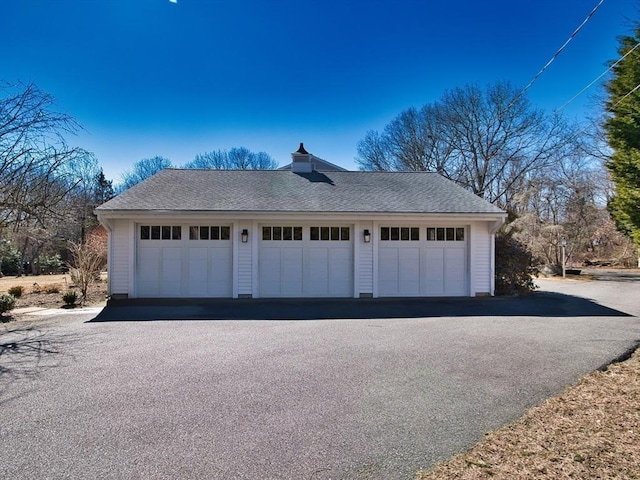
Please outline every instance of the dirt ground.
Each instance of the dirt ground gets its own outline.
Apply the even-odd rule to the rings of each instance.
[[[23,286],[23,293],[21,297],[17,298],[15,308],[33,307],[50,308],[61,308],[64,304],[62,296],[67,290],[77,290],[75,286],[72,282],[69,274],[62,275],[33,275],[16,277],[14,276],[7,276],[0,278],[0,293],[7,293],[11,287],[19,286]],[[104,274],[100,281],[89,288],[88,293],[88,298],[84,305],[88,306],[95,306],[104,304],[105,300],[107,284]]]
[[[416,480],[482,479],[503,480],[518,478],[529,479],[556,479],[560,478],[583,479],[640,479],[640,350],[637,350],[629,360],[611,365],[605,372],[598,371],[586,376],[577,384],[569,388],[561,395],[550,399],[526,413],[520,420],[504,428],[487,434],[484,440],[469,451],[444,462],[429,472],[419,472]]]

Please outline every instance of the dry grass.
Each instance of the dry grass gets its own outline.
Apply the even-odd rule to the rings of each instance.
[[[571,387],[558,397],[550,399],[526,413],[524,417],[515,423],[497,431],[487,434],[485,439],[470,451],[456,456],[429,472],[419,472],[416,480],[483,479],[501,480],[512,479],[640,479],[640,349],[627,361],[611,365],[605,372],[595,372],[586,376],[576,385]]]
[[[69,275],[65,275],[54,275],[22,276],[18,277],[12,276],[7,276],[0,278],[0,293],[6,293],[8,289],[14,286],[23,286],[26,294],[32,291],[34,287],[38,286],[43,287],[50,285],[60,285],[65,286],[71,282]]]
[[[18,286],[23,286],[24,291],[21,297],[17,299],[15,308],[31,307],[54,308],[59,308],[63,306],[62,294],[68,290],[74,288],[70,277],[67,273],[66,275],[42,275],[36,276],[6,277],[0,278],[0,293],[6,293],[11,287]],[[84,305],[99,305],[105,302],[106,288],[106,275],[103,275],[101,282],[94,284],[89,288],[87,300]]]

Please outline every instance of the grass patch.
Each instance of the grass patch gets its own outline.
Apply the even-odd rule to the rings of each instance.
[[[419,471],[415,480],[475,479],[510,480],[515,478],[538,479],[572,478],[577,479],[640,479],[640,350],[636,350],[628,360],[611,365],[606,370],[593,372],[561,394],[528,411],[525,416],[515,423],[486,435],[485,439],[471,450],[438,465],[429,472]]]
[[[23,293],[30,291],[37,285],[41,288],[51,284],[66,285],[70,275],[61,275],[33,275],[17,277],[13,276],[8,276],[0,278],[0,292],[8,292],[9,288],[18,286],[22,286],[24,290]]]

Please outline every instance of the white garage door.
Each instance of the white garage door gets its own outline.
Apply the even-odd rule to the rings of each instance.
[[[380,228],[378,264],[379,296],[463,296],[468,294],[467,255],[467,245],[464,227],[384,227]]]
[[[141,298],[160,297],[232,297],[232,260],[231,227],[227,225],[206,226],[156,225],[141,225],[139,229],[136,266],[137,296]]]
[[[261,229],[259,256],[259,285],[261,297],[348,297],[353,295],[353,246],[351,228],[347,226],[263,225]]]
[[[233,295],[232,281],[233,277],[231,230],[230,226],[222,225],[208,226],[189,226],[187,277],[186,296],[206,298],[213,297],[229,298]]]

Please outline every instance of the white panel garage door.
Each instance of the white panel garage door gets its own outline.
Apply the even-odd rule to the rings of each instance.
[[[259,253],[259,293],[261,297],[348,297],[353,295],[353,247],[351,227],[345,226],[263,225],[261,229]]]
[[[188,260],[187,271],[187,281],[185,296],[206,298],[215,297],[227,298],[233,296],[232,281],[233,276],[232,247],[230,226],[189,226],[189,239],[187,243]]]
[[[232,250],[230,226],[181,226],[177,225],[167,226],[143,225],[138,227],[136,274],[137,286],[137,296],[141,298],[160,297],[232,297]]]
[[[468,251],[464,227],[383,227],[380,230],[378,253],[378,296],[463,296],[468,294],[468,284],[467,265]]]

